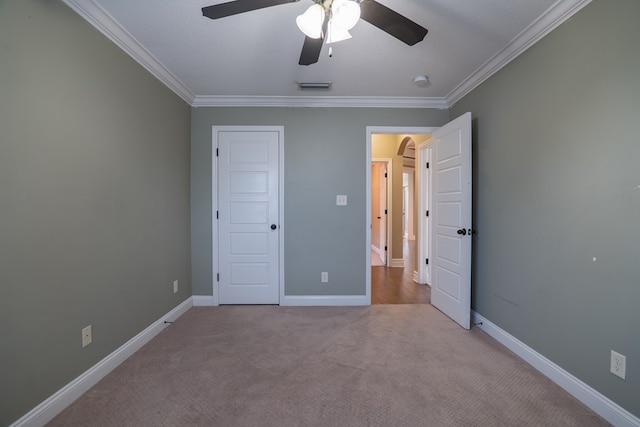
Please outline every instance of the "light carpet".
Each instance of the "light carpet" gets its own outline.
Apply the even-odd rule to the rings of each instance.
[[[116,369],[53,420],[49,426],[516,426],[604,426],[608,423],[479,329],[465,331],[430,305],[376,305],[368,307],[315,307],[227,306],[192,309]]]

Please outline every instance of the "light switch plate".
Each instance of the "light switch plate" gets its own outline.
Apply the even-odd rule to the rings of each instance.
[[[347,195],[337,195],[336,198],[336,205],[341,206],[346,206],[347,204]]]

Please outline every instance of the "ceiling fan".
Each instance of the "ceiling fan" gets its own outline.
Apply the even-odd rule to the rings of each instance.
[[[427,29],[374,0],[313,0],[314,4],[303,14],[296,19],[298,26],[305,35],[305,39],[299,61],[299,65],[309,65],[317,62],[321,51],[323,42],[331,43],[347,39],[351,37],[348,32],[361,18],[410,46],[423,40],[427,33]],[[300,0],[236,0],[201,8],[205,17],[216,19],[282,4],[296,2]]]

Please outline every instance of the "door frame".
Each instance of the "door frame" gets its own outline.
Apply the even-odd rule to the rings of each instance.
[[[430,134],[440,127],[421,127],[399,126],[366,126],[366,161],[367,165],[366,170],[366,210],[365,214],[366,242],[365,250],[366,292],[366,303],[371,306],[371,212],[371,193],[372,189],[371,176],[371,165],[372,161],[371,154],[372,135],[377,134]],[[420,235],[416,237],[420,240]],[[420,256],[420,247],[419,252],[418,256]],[[390,218],[388,218],[390,224]]]
[[[430,194],[431,169],[426,167],[426,163],[431,161],[432,138],[430,138],[422,142],[416,144],[416,166],[415,170],[416,176],[418,200],[417,200],[419,220],[416,235],[421,237],[418,243],[418,251],[417,274],[416,281],[421,284],[426,284],[431,285],[431,270],[433,263],[427,264],[420,261],[430,257],[432,244],[431,239],[432,234],[431,223],[432,216],[426,217],[426,212],[431,206]],[[425,216],[421,216],[424,211]]]
[[[214,126],[212,128],[211,176],[212,206],[211,216],[212,224],[212,238],[211,242],[212,254],[212,286],[213,306],[219,306],[219,297],[217,275],[219,271],[218,232],[218,222],[216,213],[219,209],[218,194],[218,158],[217,154],[218,144],[218,132],[278,132],[278,219],[279,226],[278,241],[278,263],[279,273],[278,277],[279,297],[279,305],[283,305],[285,288],[284,283],[284,174],[284,126]]]

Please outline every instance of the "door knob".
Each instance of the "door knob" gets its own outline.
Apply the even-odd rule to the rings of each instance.
[[[272,224],[271,227],[272,230],[276,230],[277,226],[276,224]]]
[[[466,229],[458,229],[457,232],[457,234],[462,235],[466,235],[467,233]]]

